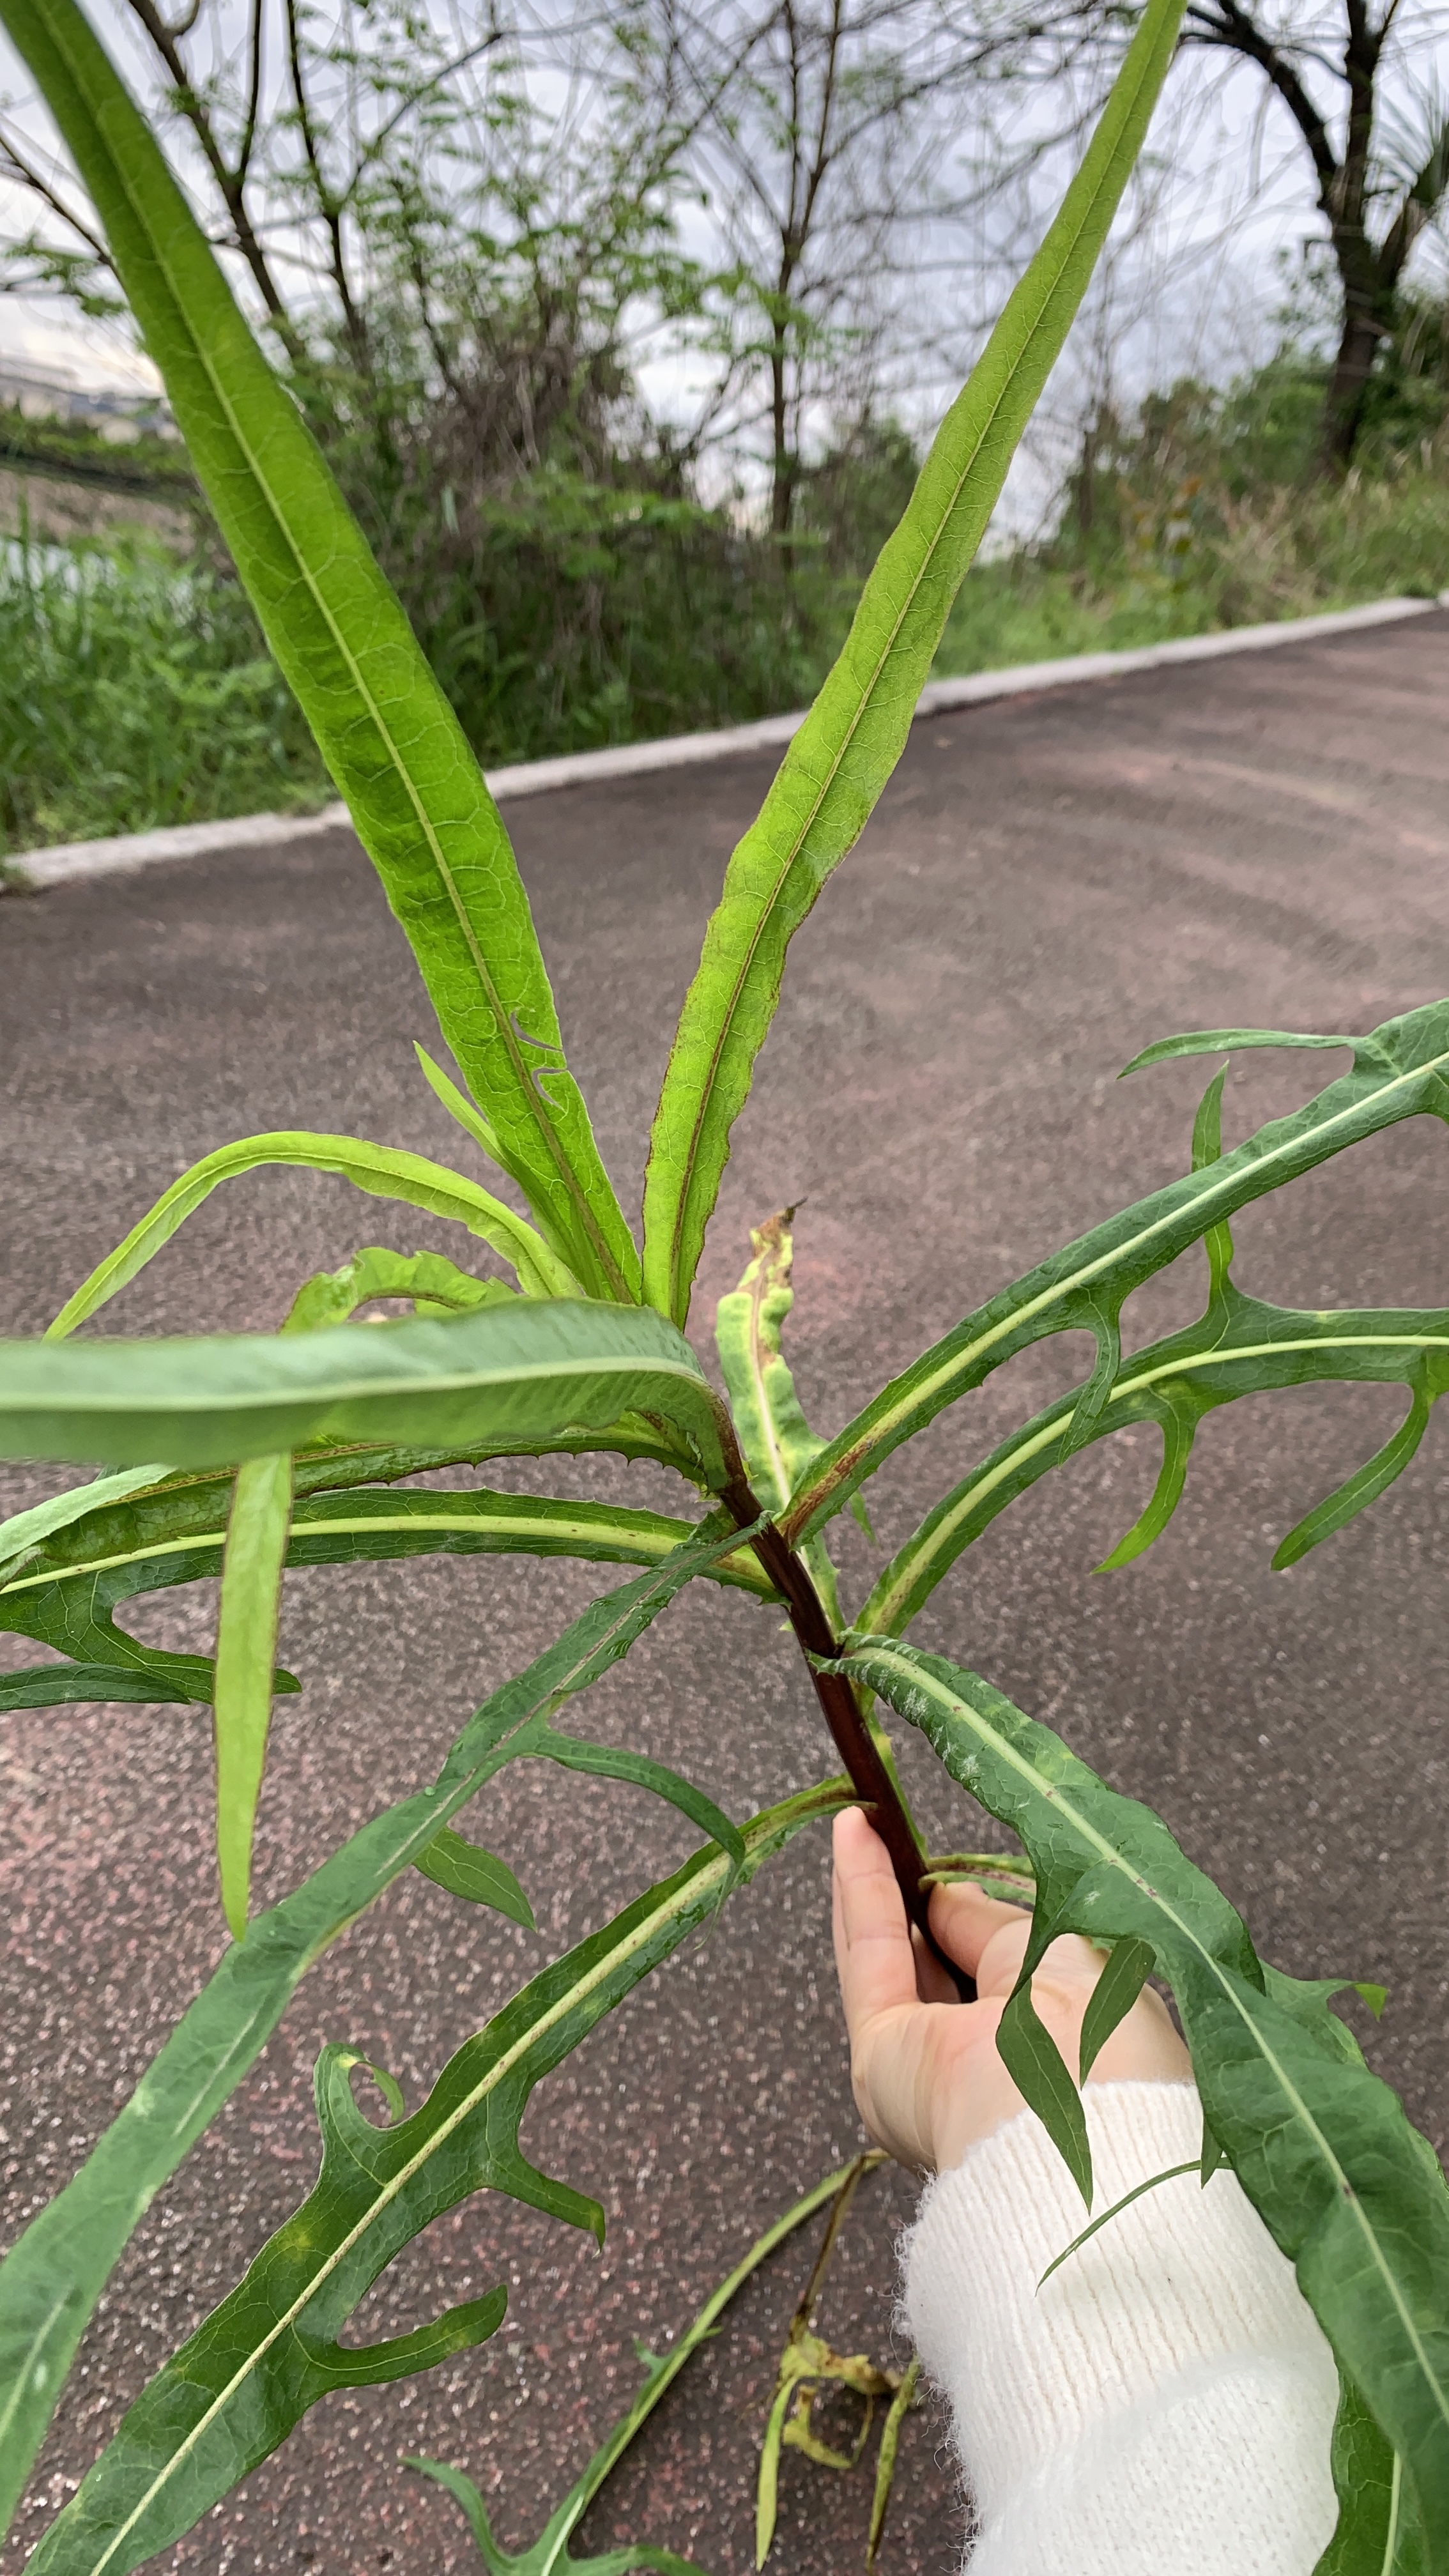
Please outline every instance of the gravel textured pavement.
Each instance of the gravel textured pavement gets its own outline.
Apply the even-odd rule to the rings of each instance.
[[[1000,704],[921,724],[871,827],[796,941],[783,1005],[736,1141],[695,1304],[698,1334],[746,1258],[748,1224],[799,1200],[792,1356],[810,1417],[831,1432],[891,1369],[1054,1244],[1185,1168],[1201,1065],[1113,1080],[1145,1041],[1194,1025],[1355,1030],[1449,990],[1449,617]],[[1179,1515],[1148,1557],[1112,1578],[1091,1573],[1150,1489],[1156,1446],[1143,1433],[1092,1449],[998,1520],[937,1594],[914,1634],[988,1674],[1119,1784],[1154,1802],[1284,1967],[1382,1979],[1391,1997],[1372,2055],[1442,2148],[1449,2128],[1444,1715],[1449,1633],[1434,1571],[1449,1514],[1443,1426],[1374,1513],[1282,1578],[1268,1566],[1275,1539],[1398,1420],[1399,1392],[1360,1387],[1248,1400],[1206,1422]],[[454,2506],[399,2465],[414,2450],[467,2467],[512,2549],[524,2545],[637,2383],[632,2338],[666,2340],[769,2218],[858,2142],[828,1961],[824,1838],[801,1838],[702,1946],[667,1967],[539,2091],[523,2129],[529,2155],[605,2203],[606,2250],[486,2194],[428,2231],[358,2317],[358,2338],[397,2331],[506,2277],[513,2305],[496,2342],[412,2383],[334,2398],[160,2565],[432,2576],[478,2564]],[[449,1158],[461,1144],[414,1068],[432,1017],[399,932],[349,835],[192,863],[0,904],[3,1329],[30,1333],[183,1166],[220,1141],[272,1126],[340,1129]],[[315,1971],[249,2080],[138,2230],[88,2338],[4,2564],[15,2569],[126,2403],[307,2190],[315,2164],[309,2070],[323,2039],[351,2039],[418,2098],[448,2053],[530,1972],[690,1848],[691,1832],[637,1792],[519,1765],[469,1822],[519,1869],[542,1926],[533,1939],[409,1876]],[[22,1714],[5,1729],[2,2241],[69,2176],[219,1953],[204,1710],[112,1708]],[[279,1895],[380,1804],[427,1777],[470,1707],[602,1587],[598,1569],[475,1558],[289,1577],[282,1654],[306,1687],[279,1705],[258,1836],[258,1900]],[[629,1205],[671,1027],[728,851],[770,776],[746,759],[537,799],[510,811],[574,1062]],[[829,1768],[806,1682],[773,1617],[742,1597],[686,1597],[587,1703],[588,1730],[668,1756],[740,1815]],[[754,2284],[589,2517],[583,2545],[646,2536],[728,2576],[752,2565],[751,2464],[776,2350],[810,2257],[803,2239]],[[1415,1120],[1249,1212],[1237,1229],[1242,1284],[1298,1304],[1445,1300],[1444,1131]],[[267,1172],[218,1192],[114,1308],[118,1329],[275,1328],[299,1279],[368,1242],[445,1245],[445,1230],[298,1172]],[[963,1464],[1082,1367],[1077,1335],[1020,1359],[893,1460],[870,1491],[879,1538],[892,1546]],[[911,2192],[892,2175],[868,2185],[820,2319],[837,2344],[890,2351],[891,2245]],[[862,2563],[869,2487],[789,2456],[775,2563],[785,2576],[835,2576]],[[909,2425],[884,2576],[950,2568],[963,2529],[938,2413]],[[1336,1059],[1267,1054],[1235,1061],[1224,1105],[1229,1140],[1315,1090]],[[1128,1309],[1140,1339],[1201,1306],[1198,1255]],[[212,1604],[160,1595],[134,1617],[157,1643],[204,1648]],[[550,1473],[558,1487],[667,1500],[661,1474],[602,1466]],[[975,1830],[910,1745],[906,1766],[943,1841]],[[872,1556],[845,1522],[846,1586],[858,1599]],[[51,1488],[12,1472],[0,1508]]]

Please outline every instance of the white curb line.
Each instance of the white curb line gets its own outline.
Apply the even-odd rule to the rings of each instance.
[[[1073,656],[931,682],[921,692],[916,713],[924,717],[991,700],[1107,679],[1169,665],[1273,648],[1401,620],[1449,605],[1449,591],[1437,599],[1392,598],[1344,611],[1190,637],[1138,649]],[[64,882],[116,873],[158,862],[268,846],[348,825],[347,807],[338,802],[306,815],[265,814],[62,845],[20,854],[8,864],[37,890]],[[490,770],[487,781],[496,800],[505,800],[704,762],[786,745],[804,720],[805,710],[746,724]]]

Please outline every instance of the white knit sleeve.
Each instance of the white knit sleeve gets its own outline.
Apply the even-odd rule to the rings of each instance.
[[[929,2185],[906,2245],[903,2318],[928,2372],[952,2405],[955,2441],[979,2523],[969,2576],[1310,2576],[1336,2525],[1328,2454],[1338,2388],[1332,2354],[1293,2276],[1231,2172],[1221,2168],[1204,2190],[1194,2172],[1159,2186],[1111,2221],[1038,2290],[1039,2276],[1087,2222],[1080,2196],[1035,2114],[1025,2111]],[[1138,2182],[1197,2155],[1202,2137],[1198,2095],[1189,2084],[1089,2084],[1084,2095],[1095,2170],[1095,2212],[1104,2211]]]

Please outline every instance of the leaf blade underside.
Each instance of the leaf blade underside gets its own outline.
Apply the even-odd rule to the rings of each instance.
[[[724,1417],[687,1342],[653,1312],[586,1302],[521,1300],[446,1320],[405,1321],[384,1330],[349,1324],[301,1334],[145,1342],[0,1343],[0,1455],[125,1464],[164,1453],[182,1467],[230,1464],[318,1439],[448,1442],[546,1438],[574,1426],[602,1426],[634,1408],[662,1417],[686,1472],[711,1485],[727,1481]]]

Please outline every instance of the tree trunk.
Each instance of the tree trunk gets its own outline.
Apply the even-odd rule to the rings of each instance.
[[[1326,395],[1320,447],[1320,471],[1330,479],[1341,479],[1351,463],[1363,420],[1370,376],[1380,343],[1392,332],[1392,291],[1385,288],[1372,247],[1362,235],[1350,243],[1333,243],[1343,289],[1343,322]]]

